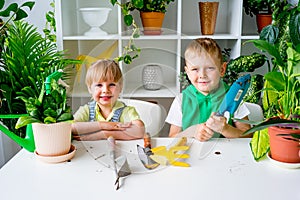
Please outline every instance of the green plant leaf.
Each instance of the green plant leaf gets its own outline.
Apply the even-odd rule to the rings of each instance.
[[[110,0],[111,4],[114,6],[117,2],[119,0]]]
[[[292,120],[282,119],[277,118],[275,119],[271,119],[263,122],[249,129],[242,134],[244,135],[248,135],[246,134],[254,133],[254,132],[262,130],[272,126],[290,127],[293,127],[300,128],[300,122]]]
[[[34,1],[33,1],[29,1],[24,3],[19,7],[28,7],[31,11],[33,7],[34,7],[35,3]]]
[[[279,72],[273,71],[275,72],[270,72],[264,75],[265,78],[268,82],[270,86],[278,91],[283,91],[285,87],[285,81],[283,77],[283,74]]]
[[[269,140],[268,129],[263,129],[265,130],[257,131],[255,132],[252,139],[251,140],[250,144],[251,150],[255,160],[257,161],[265,155],[269,150],[270,149],[269,144]]]
[[[21,116],[18,120],[15,126],[16,129],[18,129],[22,127],[32,123],[36,123],[40,122],[39,120],[31,116]]]
[[[132,62],[132,59],[130,55],[125,55],[124,58],[124,63],[129,64]]]
[[[56,123],[56,119],[50,116],[49,116],[45,118],[44,121],[45,124]]]
[[[5,2],[6,1],[2,0],[0,2],[0,9],[3,9]]]
[[[16,12],[18,8],[18,4],[17,3],[13,3],[11,4],[4,10],[0,12],[0,16],[7,17],[9,17],[11,11],[12,12]]]
[[[20,9],[16,12],[16,16],[14,20],[16,20],[14,21],[20,20],[27,17],[28,15],[24,10]]]
[[[73,115],[70,113],[64,113],[59,117],[57,118],[57,122],[71,120],[73,119]]]
[[[57,115],[56,111],[52,109],[49,107],[42,113],[46,116],[52,116],[50,117],[56,118],[57,116]]]
[[[267,41],[272,44],[274,44],[277,39],[279,34],[279,30],[278,27],[277,27],[273,25],[269,25],[265,27],[264,27],[261,32],[260,34],[260,38],[259,39]]]
[[[125,15],[124,18],[124,23],[127,25],[125,26],[129,26],[132,25],[133,21],[133,19],[132,15],[128,14],[130,15]]]
[[[284,64],[281,57],[278,49],[273,45],[264,40],[250,40],[245,42],[246,43],[252,43],[259,49],[263,51],[265,51],[267,52],[276,59],[276,61],[280,66],[284,66]]]
[[[293,44],[297,45],[295,44],[300,44],[300,12],[296,13],[298,14],[291,15],[290,21],[289,24],[289,28],[291,40],[293,43]]]
[[[135,8],[136,6],[138,9],[142,9],[144,5],[144,1],[142,0],[132,0],[132,2]]]

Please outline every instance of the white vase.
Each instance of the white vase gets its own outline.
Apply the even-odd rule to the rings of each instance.
[[[157,90],[161,88],[163,84],[163,75],[161,66],[160,66],[156,64],[151,64],[144,66],[142,74],[143,87],[148,90]]]
[[[90,26],[90,30],[84,33],[85,36],[91,36],[108,35],[108,33],[102,30],[100,27],[107,21],[109,13],[111,10],[111,8],[94,8],[90,7],[92,8],[81,8],[79,9],[82,14],[83,19],[87,25],[88,24]]]
[[[37,123],[33,123],[32,126],[34,138],[36,149],[37,154],[41,155],[42,156],[58,156],[67,154],[70,150],[71,146],[71,123],[65,122],[62,122],[58,123],[47,124]]]

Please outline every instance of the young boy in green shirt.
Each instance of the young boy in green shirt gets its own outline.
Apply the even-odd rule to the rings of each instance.
[[[79,140],[95,140],[106,139],[110,136],[112,136],[116,139],[123,140],[128,140],[141,138],[144,136],[145,130],[144,124],[140,118],[134,107],[125,105],[124,103],[118,100],[123,85],[122,78],[122,73],[117,63],[111,60],[99,60],[92,65],[88,70],[86,76],[86,83],[89,92],[92,96],[93,101],[85,105],[80,107],[74,115],[74,122],[72,125],[72,130],[73,138]]]
[[[213,136],[215,132],[219,133],[225,137],[230,138],[234,138],[241,137],[241,134],[251,126],[240,122],[234,122],[230,125],[225,117],[216,116],[215,113],[218,109],[229,87],[220,79],[225,75],[226,68],[226,64],[222,59],[222,53],[220,48],[216,42],[212,39],[206,38],[200,38],[192,41],[188,46],[185,52],[185,70],[191,83],[182,93],[175,98],[172,104],[168,115],[166,121],[171,124],[169,134],[170,137],[175,137],[182,131],[193,125],[197,125],[195,133],[192,136],[201,141],[209,140]],[[248,119],[249,111],[246,106],[242,104],[238,109],[234,115],[235,118],[244,119]]]

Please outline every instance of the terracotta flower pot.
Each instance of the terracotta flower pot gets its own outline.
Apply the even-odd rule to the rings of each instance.
[[[204,35],[210,35],[214,34],[215,30],[216,23],[218,11],[219,2],[199,2],[199,9],[200,17],[201,33]]]
[[[272,15],[270,14],[257,14],[256,16],[256,20],[258,31],[258,33],[260,33],[262,29],[266,26],[271,24],[272,22]]]
[[[165,14],[166,13],[156,12],[140,12],[140,16],[142,21],[142,23],[144,30],[144,34],[147,35],[160,35],[162,31],[161,30],[161,29],[163,22]]]
[[[282,128],[274,127],[270,127],[269,126],[268,131],[270,138],[270,145],[271,157],[276,160],[281,162],[292,163],[300,163],[299,150],[299,143],[295,141],[291,140],[288,139],[293,137],[289,136],[278,136],[278,134],[288,134],[293,133],[300,134],[300,130],[295,130]]]
[[[58,156],[66,154],[70,151],[71,145],[71,123],[65,122],[61,122],[59,123],[47,124],[37,123],[33,123],[32,125],[36,150],[37,153],[42,156]]]

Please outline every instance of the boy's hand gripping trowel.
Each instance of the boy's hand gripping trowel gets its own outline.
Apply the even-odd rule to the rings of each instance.
[[[245,74],[247,75],[242,76],[239,78],[232,84],[221,104],[219,110],[216,114],[218,116],[224,116],[224,114],[227,110],[232,116],[236,110],[244,97],[246,94],[249,87],[250,86],[251,78],[250,74]],[[190,137],[194,137],[195,134],[197,129],[197,124],[192,126],[191,126],[185,130],[179,133],[177,137],[184,137],[182,136]]]

